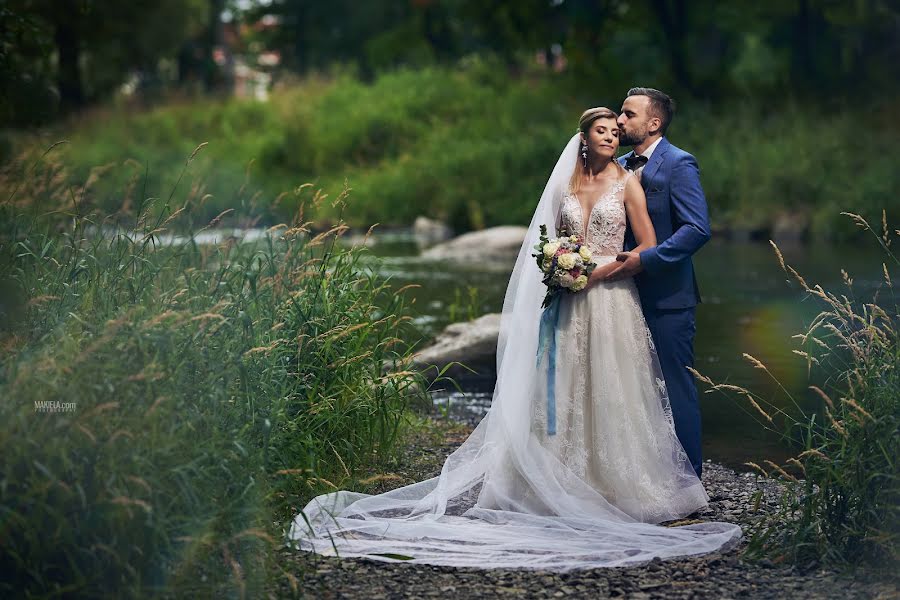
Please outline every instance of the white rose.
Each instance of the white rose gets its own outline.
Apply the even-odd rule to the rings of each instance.
[[[579,250],[579,254],[585,262],[590,262],[592,258],[592,254],[590,250],[587,246],[582,245]]]
[[[583,289],[586,285],[588,281],[588,276],[582,275],[574,280],[572,287],[573,291],[579,291]]]
[[[560,244],[556,242],[550,242],[544,246],[543,252],[545,257],[552,257],[560,247]]]
[[[558,266],[563,269],[567,270],[572,269],[575,265],[575,255],[571,253],[566,253],[568,254],[563,254],[558,257],[557,262]]]

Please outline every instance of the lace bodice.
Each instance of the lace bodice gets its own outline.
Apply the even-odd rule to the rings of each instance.
[[[576,196],[569,191],[563,199],[559,221],[560,228],[565,228],[569,234],[583,235],[586,244],[596,256],[612,256],[622,251],[626,226],[626,213],[624,203],[624,188],[630,173],[611,186],[596,202],[591,209],[586,229],[583,220],[583,210]]]

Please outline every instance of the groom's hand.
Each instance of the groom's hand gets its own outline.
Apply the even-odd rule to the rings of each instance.
[[[643,270],[640,255],[635,252],[622,252],[617,255],[616,260],[621,264],[606,275],[603,280],[607,282],[617,281],[631,277],[639,273]]]

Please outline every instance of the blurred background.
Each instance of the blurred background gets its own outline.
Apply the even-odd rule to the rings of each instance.
[[[413,341],[427,342],[450,322],[500,310],[507,274],[464,262],[437,269],[419,257],[422,246],[452,235],[506,224],[527,225],[548,173],[583,109],[601,104],[617,110],[630,86],[652,86],[669,92],[679,106],[668,137],[698,157],[716,236],[696,258],[705,304],[699,309],[698,368],[717,379],[778,389],[765,374],[750,368],[740,357],[746,351],[769,363],[797,397],[806,397],[808,364],[794,354],[787,334],[810,322],[818,309],[786,281],[767,241],[773,238],[799,270],[824,285],[842,285],[844,267],[862,291],[873,291],[882,281],[880,252],[841,211],[859,213],[875,224],[898,222],[900,174],[893,149],[900,131],[900,6],[886,0],[789,0],[722,3],[704,0],[545,0],[541,1],[409,0],[402,1],[190,0],[126,3],[98,0],[8,0],[0,9],[0,69],[4,82],[0,98],[0,159],[8,173],[24,173],[28,163],[56,141],[68,140],[44,158],[59,168],[55,177],[81,189],[80,200],[110,216],[109,225],[128,223],[142,198],[169,196],[191,151],[204,142],[171,206],[192,202],[192,219],[200,225],[233,208],[216,222],[237,237],[287,220],[300,203],[300,184],[311,182],[332,200],[350,188],[345,202],[322,202],[305,213],[321,230],[341,219],[359,233],[379,222],[370,244],[381,277],[417,285]],[[745,423],[744,438],[760,437],[752,418],[733,404],[705,399],[704,420],[712,457],[738,464],[747,457],[746,439],[733,438],[735,419]],[[469,389],[489,398],[491,380]]]
[[[477,421],[489,404],[494,382],[490,348],[473,374],[435,385],[406,363],[449,324],[500,311],[512,264],[496,226],[527,226],[548,175],[586,107],[618,108],[631,86],[652,86],[670,93],[679,105],[667,137],[698,158],[714,231],[713,239],[694,256],[703,302],[697,309],[696,367],[715,381],[749,388],[771,422],[742,395],[702,394],[704,457],[739,469],[785,458],[815,444],[833,455],[839,477],[808,478],[840,507],[825,509],[834,528],[797,522],[816,543],[797,542],[799,550],[859,558],[853,535],[889,546],[897,535],[872,535],[896,497],[896,335],[883,357],[872,333],[896,317],[897,260],[889,246],[900,233],[900,173],[896,149],[900,136],[900,5],[894,0],[497,0],[153,0],[4,0],[0,5],[0,417],[0,567],[0,596],[149,596],[166,589],[193,598],[300,594],[303,574],[281,542],[287,527],[310,498],[335,488],[374,492],[431,477],[449,447],[441,427],[466,432],[441,414]],[[878,422],[870,428],[842,402],[828,448],[808,433],[826,412],[811,383],[838,399],[855,397]],[[481,256],[451,257],[443,243],[469,231],[482,235]],[[783,271],[769,239],[811,287]],[[768,366],[755,369],[744,353]]]

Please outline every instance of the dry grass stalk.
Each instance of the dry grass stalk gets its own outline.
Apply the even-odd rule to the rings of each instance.
[[[411,289],[423,287],[419,284],[408,284],[404,286],[403,286],[394,292],[394,293],[398,295],[408,289]]]
[[[83,418],[88,418],[94,415],[105,411],[114,409],[119,406],[119,402],[106,402],[98,405],[84,414]]]
[[[165,396],[159,396],[154,402],[148,410],[146,411],[145,416],[149,416],[153,414],[160,404],[168,398]]]
[[[196,147],[189,157],[187,161],[188,165],[202,149],[208,145],[208,142],[203,142]]]
[[[147,481],[137,476],[130,475],[125,477],[126,479],[135,483],[143,487],[148,493],[152,492],[152,488]]]
[[[367,351],[358,355],[345,360],[346,359],[340,359],[328,365],[327,368],[332,369],[339,367],[342,367],[364,360],[372,355],[374,353],[371,351]]]
[[[96,444],[96,438],[92,431],[80,423],[76,423],[75,426],[81,431],[90,439],[93,444]]]
[[[170,317],[179,316],[179,313],[171,310],[168,310],[160,314],[147,321],[143,324],[143,328],[147,329],[157,325]]]
[[[818,387],[812,384],[809,388],[818,394],[825,402],[828,407],[832,410],[834,410],[834,403],[826,393]]]
[[[823,453],[817,449],[809,449],[799,454],[798,458],[816,457],[826,461],[830,461],[830,459]]]
[[[124,429],[120,429],[115,431],[111,437],[107,440],[106,444],[109,445],[113,443],[117,439],[120,437],[126,437],[130,439],[134,439],[134,435],[130,432]]]
[[[417,374],[417,371],[406,370],[388,374],[380,378],[377,380],[381,383],[394,379],[397,379]]]
[[[342,329],[342,330],[335,332],[335,330],[343,326],[339,326],[329,331],[319,335],[316,339],[327,337],[333,342],[353,332],[374,324],[364,322],[348,327]]]
[[[712,389],[717,391],[724,390],[732,391],[740,393],[748,394],[750,392],[745,388],[739,386],[731,384],[714,384]]]
[[[804,351],[793,349],[792,353],[796,354],[806,359],[808,364],[811,363],[820,364],[818,359]]]
[[[276,475],[285,475],[306,473],[311,471],[310,469],[302,468],[297,468],[293,469],[283,469],[279,470],[274,473]]]
[[[883,268],[884,278],[887,285],[892,288],[892,283],[888,270],[885,263],[882,264]]]
[[[312,477],[307,477],[306,480],[308,482],[312,481],[315,482],[323,483],[332,488],[336,490],[339,489],[337,485],[328,480],[321,477],[314,476]]]
[[[26,303],[26,307],[30,307],[46,302],[46,301],[57,300],[60,298],[53,295],[41,295],[30,299]]]
[[[360,483],[368,485],[374,483],[382,481],[398,481],[403,480],[403,477],[392,473],[386,474],[380,474],[376,475],[360,480]]]
[[[692,367],[688,366],[687,369],[696,379],[705,383],[709,385],[715,385],[710,378],[703,375],[698,371]]]
[[[269,534],[258,528],[252,528],[252,527],[239,532],[230,539],[234,541],[247,537],[255,537],[273,544],[277,543]]]
[[[871,231],[871,228],[867,221],[861,216],[857,214],[848,212],[842,212],[839,214],[851,217],[856,223],[860,227]]]
[[[796,482],[798,481],[794,476],[788,473],[781,467],[775,463],[767,459],[763,461],[770,466],[783,477],[786,479]]]
[[[376,227],[381,223],[373,223],[368,229],[364,237],[363,241],[363,245],[365,245],[368,241],[375,227]]]
[[[841,272],[841,273],[843,281],[847,287],[852,287],[852,284],[853,280],[849,275],[846,270],[845,271],[842,267]]]
[[[244,575],[242,566],[231,554],[226,543],[221,544],[222,553],[224,561],[228,564],[232,572],[232,575],[239,589],[239,596],[242,600],[246,595],[246,584],[244,580]]]
[[[764,470],[761,466],[754,462],[745,462],[743,464],[752,468],[758,471],[765,477],[769,477],[769,476],[768,472]]]
[[[152,513],[152,506],[147,502],[143,500],[122,496],[118,496],[110,500],[111,503],[123,506],[138,506],[148,513]]]
[[[847,433],[846,429],[841,422],[835,419],[830,409],[826,407],[826,416],[828,417],[829,421],[836,431],[844,437],[846,437]]]
[[[792,267],[788,265],[787,267],[788,271],[802,286],[806,291],[811,291],[807,283],[803,277]]]
[[[773,240],[769,240],[770,245],[772,246],[774,250],[780,265],[782,269],[786,271],[786,265],[782,254],[780,250]]]
[[[830,348],[827,343],[816,337],[812,336],[811,338],[813,341],[815,343],[822,348],[826,350],[830,350]]]
[[[801,473],[806,474],[805,468],[803,464],[798,460],[795,458],[789,458],[786,462],[787,464],[791,464],[799,468]]]
[[[852,408],[852,409],[871,421],[875,420],[872,415],[861,406],[852,398],[845,398],[841,397],[841,402]]]
[[[338,236],[350,228],[345,224],[341,223],[317,235],[310,240],[307,245],[311,247],[319,245],[323,243],[324,239],[333,234]]]
[[[260,352],[267,353],[278,346],[281,342],[281,340],[275,340],[274,342],[266,346],[261,346],[250,349],[244,352],[244,356]]]
[[[331,445],[331,448],[338,460],[338,461],[343,469],[346,477],[351,478],[352,477],[350,472],[339,453],[333,445]]]
[[[206,312],[191,318],[190,321],[195,321],[209,319],[217,319],[221,322],[227,321],[227,318],[220,314],[213,313],[209,312]]]
[[[742,356],[752,364],[756,368],[769,372],[766,366],[760,361],[751,355],[747,353],[743,353]]]
[[[744,394],[750,403],[762,416],[768,420],[768,422],[774,424],[772,417],[757,403],[750,393],[745,391]]]

